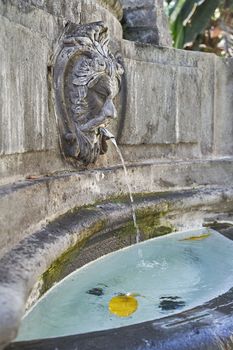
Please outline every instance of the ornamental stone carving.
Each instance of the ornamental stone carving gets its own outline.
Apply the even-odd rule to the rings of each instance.
[[[77,165],[81,162],[86,165],[95,162],[99,154],[104,154],[107,150],[107,136],[101,132],[102,128],[106,126],[112,118],[117,118],[117,112],[113,100],[119,91],[123,72],[123,68],[119,58],[114,57],[108,47],[109,40],[108,33],[108,28],[101,22],[97,22],[86,25],[81,25],[75,28],[75,30],[63,37],[61,49],[57,57],[54,68],[54,84],[56,104],[56,111],[60,133],[60,141],[63,155],[75,165]]]

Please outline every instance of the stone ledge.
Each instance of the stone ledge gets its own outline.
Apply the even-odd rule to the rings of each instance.
[[[128,193],[124,173],[121,166],[116,166],[109,168],[76,172],[69,172],[52,176],[42,177],[32,180],[23,181],[6,186],[2,186],[0,190],[0,219],[1,223],[0,233],[1,241],[6,243],[1,245],[0,256],[2,256],[15,246],[21,240],[42,227],[48,222],[65,213],[72,208],[93,204],[97,201],[101,201],[113,196],[123,195]],[[147,193],[161,191],[175,190],[208,185],[231,186],[233,182],[233,158],[224,159],[187,161],[155,161],[151,160],[146,162],[128,165],[129,180],[133,193]]]

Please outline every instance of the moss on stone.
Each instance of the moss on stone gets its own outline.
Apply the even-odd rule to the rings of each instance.
[[[42,276],[43,280],[43,286],[41,290],[41,295],[47,291],[54,284],[79,267],[77,263],[81,249],[85,247],[90,237],[104,229],[106,225],[105,220],[100,220],[89,228],[85,229],[81,232],[79,241],[73,246],[59,257]],[[175,230],[175,228],[168,222],[164,218],[169,210],[169,205],[165,200],[150,207],[146,206],[143,208],[136,209],[137,224],[138,224],[142,240],[146,240],[150,238],[156,237],[167,234]],[[117,237],[118,237],[119,241],[127,242],[127,245],[135,242],[136,236],[133,220],[130,220],[124,224],[120,228],[111,233]],[[111,199],[111,202],[120,203],[129,202],[128,196],[119,196]],[[87,211],[96,209],[93,205],[85,208]],[[110,203],[109,199],[106,203]]]
[[[155,207],[148,208],[144,208],[136,210],[137,223],[143,240],[146,240],[151,238],[156,237],[170,233],[176,230],[175,227],[165,220],[164,217],[167,213],[169,207],[167,203],[162,203]],[[129,221],[119,229],[114,232],[124,238],[130,236],[135,237],[135,229],[133,221]]]
[[[42,276],[43,284],[40,292],[40,296],[44,294],[48,289],[52,287],[53,284],[61,280],[70,273],[76,269],[76,266],[73,266],[73,262],[77,259],[80,253],[80,250],[84,247],[88,240],[94,233],[98,232],[104,228],[106,223],[104,220],[100,220],[100,221],[96,223],[89,228],[85,229],[80,236],[80,240],[73,246],[65,252],[57,259],[55,260],[49,268]]]
[[[40,294],[43,295],[47,290],[51,288],[53,284],[59,281],[67,275],[66,270],[67,272],[67,268],[72,262],[79,254],[80,250],[85,244],[86,240],[82,240],[84,241],[80,242],[61,255],[49,268],[42,276],[43,281],[43,285]]]
[[[130,201],[129,194],[121,193],[123,194],[114,195],[110,196],[105,200],[97,200],[92,206],[88,205],[84,207],[86,208],[95,208],[96,205],[107,204],[107,203],[122,204],[129,204],[130,206]],[[135,204],[137,205],[137,202],[141,202],[144,200],[149,200],[154,198],[158,199],[159,197],[160,199],[165,198],[174,193],[173,191],[164,191],[162,192],[151,192],[133,193],[133,196]],[[159,206],[162,203],[158,203]],[[147,209],[150,210],[154,210],[152,209]],[[139,209],[142,210],[144,209]]]

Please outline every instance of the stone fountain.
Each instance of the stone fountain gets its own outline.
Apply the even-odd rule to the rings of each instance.
[[[172,49],[161,1],[75,0],[68,1],[32,0],[1,0],[0,5],[1,66],[0,183],[1,206],[0,289],[0,348],[2,349],[14,339],[26,307],[30,305],[55,282],[88,261],[129,244],[128,237],[123,240],[109,234],[110,230],[126,225],[131,216],[124,173],[117,154],[102,129],[107,127],[116,138],[127,165],[130,185],[135,196],[136,212],[145,238],[179,229],[197,227],[215,222],[231,222],[233,198],[233,126],[232,119],[233,97],[233,59],[220,59],[214,55]],[[86,255],[74,265],[70,256],[87,240]],[[55,265],[68,255],[72,262],[58,274]],[[150,221],[153,233],[145,227],[145,219]],[[96,249],[95,236],[101,241]],[[50,273],[54,268],[56,277]]]

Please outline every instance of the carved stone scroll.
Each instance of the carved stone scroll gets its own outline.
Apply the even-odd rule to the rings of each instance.
[[[108,28],[101,22],[77,26],[75,30],[63,38],[62,46],[55,63],[54,70],[54,84],[56,104],[56,109],[60,133],[62,153],[76,166],[80,161],[86,165],[95,162],[99,154],[107,152],[106,136],[101,133],[100,128],[106,126],[112,118],[117,118],[117,113],[113,101],[114,97],[118,94],[120,87],[123,68],[119,60],[112,55],[108,47]]]

